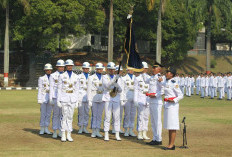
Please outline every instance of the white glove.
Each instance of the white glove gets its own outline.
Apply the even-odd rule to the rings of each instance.
[[[42,100],[38,100],[38,104],[42,104]]]
[[[52,98],[51,100],[50,98],[49,103],[49,104],[53,106],[55,104]]]
[[[60,101],[57,101],[57,105],[60,109],[62,106],[62,105]]]
[[[92,106],[92,102],[90,100],[88,103],[88,107],[91,108]]]
[[[126,101],[122,100],[119,102],[121,102],[121,106],[125,106]]]
[[[138,102],[134,102],[134,104],[137,108],[139,106]]]
[[[79,102],[77,101],[74,108],[78,108],[79,104]]]

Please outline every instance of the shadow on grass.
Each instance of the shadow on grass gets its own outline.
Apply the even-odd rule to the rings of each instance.
[[[52,134],[50,135],[47,134],[41,135],[39,133],[40,130],[38,129],[24,128],[23,130],[27,132],[29,132],[36,135],[40,137],[46,138],[50,138],[56,140],[60,140],[60,138],[55,138],[57,139],[52,138]]]

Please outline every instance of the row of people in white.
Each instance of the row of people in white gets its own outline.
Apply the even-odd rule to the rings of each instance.
[[[89,108],[92,107],[92,118],[91,123],[92,133],[91,137],[103,137],[100,133],[101,123],[103,110],[105,109],[105,118],[104,122],[105,140],[109,140],[108,132],[110,127],[110,119],[113,112],[113,128],[116,133],[116,139],[121,140],[119,135],[121,123],[123,110],[124,110],[124,126],[125,132],[124,136],[136,136],[133,132],[136,113],[136,107],[138,110],[138,139],[149,139],[146,134],[148,127],[149,116],[151,112],[151,119],[153,135],[153,140],[149,143],[154,144],[162,144],[162,129],[161,114],[163,102],[161,97],[164,92],[162,85],[158,80],[162,77],[160,74],[161,68],[158,66],[153,68],[153,76],[150,76],[145,73],[138,75],[136,78],[132,70],[128,69],[128,74],[123,77],[114,74],[115,68],[115,64],[111,62],[107,65],[108,74],[104,75],[101,74],[104,68],[101,63],[96,64],[96,73],[91,76],[88,76],[88,71],[84,70],[89,68],[89,63],[85,62],[83,65],[83,74],[77,75],[72,72],[73,60],[67,60],[65,64],[67,71],[62,74],[64,70],[64,63],[60,64],[57,62],[58,71],[50,75],[47,74],[39,79],[39,85],[38,102],[40,102],[40,97],[42,93],[41,90],[45,91],[44,101],[46,108],[41,111],[41,118],[44,117],[41,123],[41,134],[46,133],[51,134],[47,128],[50,121],[51,110],[46,109],[50,107],[49,102],[53,105],[53,137],[57,138],[57,130],[60,130],[61,141],[66,141],[66,131],[68,141],[73,141],[71,136],[72,128],[72,124],[74,109],[78,107],[78,119],[79,133],[83,132],[88,133],[87,129],[89,116]],[[115,97],[110,96],[110,92],[115,88],[117,89],[117,93]],[[45,78],[50,80],[48,80],[41,84],[40,79]],[[51,71],[52,68],[45,68],[45,72]],[[145,93],[155,93],[154,95],[146,96]],[[47,116],[42,116],[45,112]],[[49,86],[50,81],[50,88],[44,88]],[[147,65],[143,65],[147,69]],[[41,108],[45,106],[41,104]],[[44,123],[47,121],[46,125]]]
[[[181,77],[177,76],[174,78],[175,80],[179,85],[183,94],[185,93],[185,89],[186,91],[186,95],[189,96],[193,95],[194,93],[194,87],[196,87],[196,93],[197,95],[201,94],[201,98],[210,96],[212,99],[217,96],[217,93],[219,93],[219,99],[223,99],[221,98],[225,97],[225,93],[227,93],[227,99],[230,100],[231,100],[232,85],[232,78],[231,73],[225,74],[223,77],[221,73],[218,73],[218,75],[211,73],[210,75],[200,74],[202,75],[197,75],[196,80],[195,78],[191,76],[187,76],[185,77],[182,75]]]

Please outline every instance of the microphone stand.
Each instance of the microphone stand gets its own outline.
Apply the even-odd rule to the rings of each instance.
[[[186,133],[187,135],[187,131],[186,127],[187,127],[185,123],[185,118],[184,116],[182,123],[184,124],[183,133],[183,145],[179,147],[182,149],[188,149],[187,142],[187,138]]]

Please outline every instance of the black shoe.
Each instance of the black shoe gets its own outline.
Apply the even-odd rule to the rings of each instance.
[[[152,145],[162,145],[162,141],[150,141],[152,142],[148,142],[145,144]]]
[[[175,144],[172,148],[164,147],[163,150],[175,150]]]

